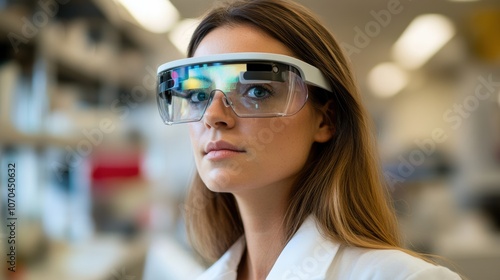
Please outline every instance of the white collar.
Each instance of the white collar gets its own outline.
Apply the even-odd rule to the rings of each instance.
[[[321,234],[313,216],[309,216],[287,244],[279,256],[266,279],[325,279],[327,271],[335,256],[340,245],[325,238]],[[196,280],[236,280],[238,266],[246,246],[244,237],[242,236],[233,244],[225,254]]]

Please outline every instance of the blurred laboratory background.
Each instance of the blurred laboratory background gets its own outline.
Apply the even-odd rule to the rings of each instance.
[[[204,268],[186,241],[183,219],[183,201],[194,166],[185,125],[167,126],[162,123],[155,104],[156,69],[161,63],[184,57],[187,41],[200,16],[215,3],[211,0],[0,0],[0,244],[0,279],[46,280],[192,279]],[[421,252],[441,255],[446,259],[445,264],[470,279],[499,280],[500,271],[500,2],[496,0],[369,0],[300,0],[320,17],[337,38],[351,60],[366,105],[373,119],[385,176],[396,208],[407,247]],[[8,164],[15,164],[16,272],[10,272],[8,240],[12,235],[6,224],[8,214]]]

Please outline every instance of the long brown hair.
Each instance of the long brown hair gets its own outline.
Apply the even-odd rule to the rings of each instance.
[[[387,189],[384,183],[369,122],[348,62],[339,45],[331,34],[308,9],[296,3],[285,0],[243,0],[224,4],[214,8],[205,16],[195,31],[188,48],[188,56],[192,56],[202,39],[216,27],[231,25],[250,25],[262,30],[288,47],[296,57],[319,68],[332,85],[333,93],[314,88],[309,99],[313,106],[321,108],[328,104],[327,117],[335,131],[332,139],[325,143],[314,143],[307,162],[293,187],[284,222],[286,235],[284,239],[289,240],[307,216],[314,215],[324,235],[329,238],[348,245],[370,248],[385,249],[402,249],[394,212],[388,201]],[[185,210],[188,230],[193,247],[209,262],[217,260],[243,233],[243,226],[233,194],[211,192],[196,173],[189,193]]]

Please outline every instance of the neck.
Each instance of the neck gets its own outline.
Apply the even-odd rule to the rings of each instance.
[[[280,191],[279,188],[273,188],[278,191],[270,191],[268,187],[264,194],[259,190],[254,190],[244,194],[241,193],[235,194],[244,227],[246,243],[246,250],[242,257],[238,271],[238,279],[265,279],[285,245],[285,238],[283,224],[287,202],[286,192]]]

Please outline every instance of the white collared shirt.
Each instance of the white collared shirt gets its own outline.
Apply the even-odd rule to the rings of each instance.
[[[266,279],[271,280],[304,280],[345,279],[360,280],[364,279],[383,280],[396,280],[400,279],[413,280],[421,279],[430,280],[450,280],[461,279],[458,275],[444,267],[436,266],[398,250],[378,250],[344,246],[326,239],[319,232],[315,219],[311,215],[304,222],[280,254]],[[236,243],[231,246],[227,252],[196,280],[236,280],[238,266],[246,246],[243,235]]]

